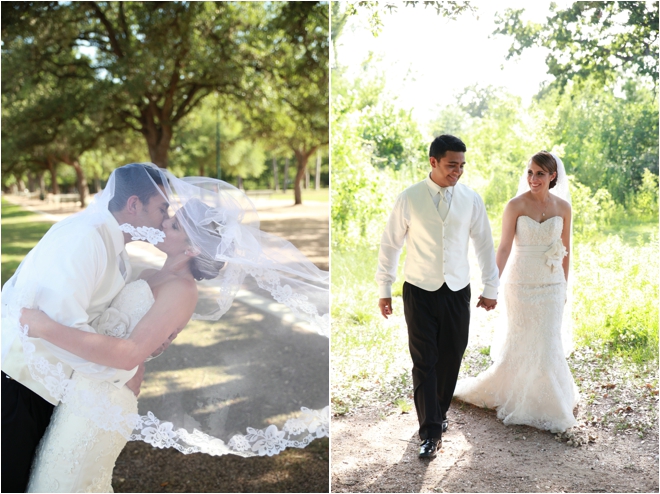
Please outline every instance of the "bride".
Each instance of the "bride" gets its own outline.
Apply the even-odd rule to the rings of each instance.
[[[127,284],[114,299],[110,307],[93,325],[97,333],[86,333],[59,324],[37,309],[23,309],[20,322],[29,329],[27,336],[41,338],[90,362],[128,370],[163,352],[191,319],[216,320],[228,310],[239,289],[246,287],[245,278],[248,273],[256,283],[250,290],[265,289],[277,300],[303,316],[321,333],[327,332],[327,318],[318,313],[327,299],[326,274],[317,269],[288,242],[260,231],[255,211],[243,193],[223,182],[204,178],[179,179],[161,169],[166,195],[175,215],[163,222],[164,238],[156,246],[168,256],[161,270],[143,270],[139,280]],[[75,373],[70,380],[63,379],[58,387],[67,389],[39,446],[32,468],[28,492],[111,492],[112,469],[127,440],[141,440],[160,448],[173,447],[184,453],[202,452],[214,455],[232,453],[244,456],[277,454],[286,447],[303,447],[315,438],[327,435],[327,412],[304,409],[287,421],[281,431],[273,424],[263,430],[247,429],[248,435],[236,434],[227,443],[219,438],[237,430],[245,414],[232,404],[246,398],[234,393],[230,399],[206,388],[180,393],[167,393],[157,402],[150,400],[147,415],[139,414],[136,396],[126,387],[120,388]],[[282,369],[267,369],[274,378],[262,384],[275,388]],[[200,280],[213,280],[213,287],[197,285]],[[178,383],[166,383],[178,391]],[[287,363],[295,369],[295,360]],[[30,369],[38,373],[37,364]],[[253,409],[248,415],[258,415]]]
[[[572,350],[568,317],[562,324],[567,296],[571,240],[571,209],[567,178],[563,163],[556,155],[542,151],[532,157],[520,185],[518,195],[505,206],[502,222],[502,235],[496,258],[503,286],[507,320],[505,334],[496,334],[490,349],[494,364],[476,377],[458,380],[454,395],[457,399],[477,405],[497,409],[497,416],[506,424],[523,424],[557,433],[577,424],[572,411],[578,402],[579,394],[565,358]]]

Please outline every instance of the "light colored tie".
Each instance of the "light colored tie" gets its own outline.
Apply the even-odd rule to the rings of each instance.
[[[438,211],[443,221],[446,219],[449,209],[449,204],[447,198],[447,189],[441,188],[438,193],[440,194],[440,200],[438,204]]]
[[[127,278],[128,272],[125,260],[123,255],[125,251],[124,251],[119,255],[117,256],[119,269],[121,274],[125,281]]]

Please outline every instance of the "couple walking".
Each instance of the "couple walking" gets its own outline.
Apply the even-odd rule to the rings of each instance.
[[[385,318],[392,314],[391,284],[395,281],[398,261],[405,241],[408,245],[404,269],[403,302],[413,368],[414,403],[419,421],[420,457],[434,457],[443,434],[450,426],[447,415],[452,398],[495,409],[505,424],[524,424],[555,432],[562,431],[576,424],[573,411],[579,396],[565,357],[571,349],[568,328],[562,321],[567,292],[571,239],[571,210],[567,176],[561,159],[543,150],[532,157],[521,178],[518,193],[506,206],[502,218],[502,237],[496,254],[484,204],[479,195],[459,182],[465,166],[466,145],[456,136],[441,135],[432,142],[429,151],[431,171],[426,179],[406,189],[397,199],[381,240],[376,277],[379,287],[379,309]],[[478,376],[457,381],[462,358],[468,342],[471,291],[468,258],[468,240],[473,242],[482,273],[483,291],[476,306],[489,311],[496,307],[501,279],[508,323],[498,332],[491,348],[492,366]]]
[[[113,171],[106,187],[86,210],[54,225],[27,256],[2,291],[2,492],[112,492],[112,472],[117,458],[128,440],[140,440],[159,448],[173,448],[183,453],[234,454],[245,456],[277,454],[287,447],[304,447],[315,438],[328,436],[327,367],[320,382],[311,371],[327,354],[328,315],[328,273],[319,270],[289,242],[261,231],[255,208],[241,191],[219,180],[197,177],[180,179],[152,164],[129,164]],[[268,316],[243,309],[243,330],[208,324],[198,341],[190,341],[188,358],[174,358],[159,366],[160,378],[137,408],[145,362],[161,354],[192,319],[216,321],[230,309],[239,290],[247,290],[250,298],[272,298],[300,315],[317,334],[297,328],[293,332],[285,318],[267,319],[268,331],[257,332],[257,322]],[[144,270],[134,282],[125,244],[137,240],[151,242],[167,255],[163,268]],[[287,356],[286,367],[271,365],[269,355],[292,347],[295,352]],[[257,353],[260,359],[249,361],[245,356]]]

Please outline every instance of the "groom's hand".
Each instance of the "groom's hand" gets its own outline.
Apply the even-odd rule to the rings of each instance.
[[[145,367],[143,363],[139,365],[135,375],[128,381],[126,382],[126,386],[133,392],[136,397],[138,397],[140,390],[141,384],[143,380]]]
[[[386,318],[387,320],[389,315],[392,315],[392,299],[390,298],[380,298],[378,303],[382,316]]]
[[[477,304],[477,308],[482,307],[487,311],[493,310],[496,306],[497,304],[497,300],[495,299],[489,299],[482,296],[479,296],[479,301]]]

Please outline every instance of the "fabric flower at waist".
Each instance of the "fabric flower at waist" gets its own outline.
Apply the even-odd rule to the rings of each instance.
[[[557,268],[561,268],[562,260],[568,253],[565,247],[562,242],[561,238],[559,238],[543,253],[546,257],[546,263],[551,269],[553,271]]]
[[[110,307],[92,324],[97,333],[118,338],[124,338],[128,336],[130,325],[130,316],[114,308]]]

